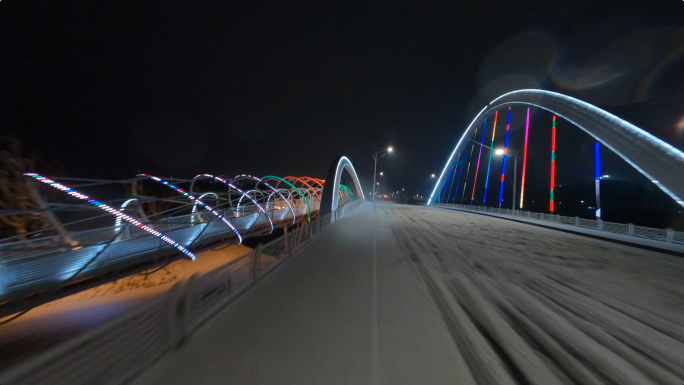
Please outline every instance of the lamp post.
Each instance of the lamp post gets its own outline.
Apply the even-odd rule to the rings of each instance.
[[[393,151],[393,147],[388,147],[387,150],[379,150],[377,147],[373,155],[374,163],[374,174],[373,185],[374,187],[373,192],[372,201],[374,204],[374,200],[377,190],[376,175],[377,177],[377,160],[383,157],[388,153]],[[382,155],[379,158],[378,155]]]
[[[512,208],[514,214],[515,212],[516,193],[517,173],[517,162],[520,157],[512,153],[505,152],[501,149],[495,150],[495,154],[499,156],[501,155],[514,157],[514,168],[513,191],[513,201]],[[491,147],[478,142],[474,140],[470,141],[474,143],[479,144],[491,150]]]
[[[516,191],[517,175],[517,164],[518,160],[520,157],[516,155],[511,153],[505,152],[501,149],[498,149],[495,151],[496,155],[501,155],[510,156],[514,157],[514,168],[513,189],[513,198],[512,209],[515,214]]]

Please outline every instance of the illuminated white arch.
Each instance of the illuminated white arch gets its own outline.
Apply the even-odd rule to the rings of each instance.
[[[133,198],[126,200],[121,206],[119,210],[122,213],[128,205],[129,204],[135,201],[135,202],[139,202],[140,201],[136,198]],[[121,229],[121,225],[122,217],[120,216],[116,216],[115,224],[116,230],[116,231],[120,231]]]
[[[589,103],[558,93],[540,90],[518,90],[503,95],[495,99],[478,114],[465,132],[452,153],[428,201],[431,205],[435,193],[442,180],[447,167],[452,162],[454,154],[463,149],[464,145],[463,139],[469,135],[476,122],[492,110],[513,104],[522,104],[537,107],[551,112],[567,120],[586,132],[614,152],[657,186],[680,205],[684,207],[684,153],[671,145],[638,127]]]
[[[278,193],[285,202],[291,211],[293,215],[293,225],[296,221],[296,213],[288,201],[278,190],[265,181],[258,177],[245,174],[242,174],[235,177],[237,178],[241,177],[250,178],[257,181],[261,183],[263,183],[276,193]]]
[[[330,167],[329,167],[325,185],[319,210],[319,216],[336,211],[339,205],[339,191],[341,178],[343,170],[347,170],[351,176],[357,190],[358,197],[364,197],[360,182],[351,162],[347,157],[342,156],[331,163]]]
[[[219,201],[219,198],[217,194],[212,192],[208,192],[208,193],[203,194],[197,199],[201,200],[206,196],[208,195],[213,196],[216,200],[217,205]],[[199,213],[196,220],[194,215],[191,216],[191,222],[194,222],[201,219],[201,215]],[[192,210],[192,214],[196,213],[197,211],[197,203],[196,201],[193,205]]]
[[[271,226],[271,234],[274,229],[273,223],[270,217],[266,212],[263,207],[239,188],[227,181],[222,178],[214,176],[210,174],[199,174],[192,179],[196,179],[200,177],[205,177],[212,178],[221,182],[229,186],[237,191],[242,194],[242,195],[238,203],[239,208],[239,203],[243,197],[246,197],[252,201],[258,208],[268,219]]]
[[[238,206],[239,208],[243,198],[246,197],[250,198],[248,194],[251,193],[260,193],[262,197],[262,201],[265,196],[265,195],[261,190],[255,189],[253,189],[251,190],[246,191],[244,195],[242,195],[238,201],[238,203],[237,208]],[[252,199],[256,202],[256,201],[253,197]]]

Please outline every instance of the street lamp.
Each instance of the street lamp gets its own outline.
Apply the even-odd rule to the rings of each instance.
[[[518,158],[519,159],[521,158],[520,157],[516,155],[503,150],[503,149],[500,148],[495,150],[495,154],[499,156],[510,156],[514,157],[514,167],[513,190],[513,198],[512,209],[515,214],[516,193],[517,167]],[[488,146],[483,146],[486,147]]]
[[[513,200],[512,209],[515,214],[516,190],[517,168],[517,162],[520,157],[512,153],[508,153],[506,150],[499,148],[494,151],[496,155],[501,156],[501,155],[506,156],[510,156],[514,157],[514,169],[513,192]],[[488,146],[474,140],[471,140],[471,142],[478,144],[488,149],[492,150],[492,148]]]
[[[380,172],[381,177],[383,174],[383,172]]]
[[[392,153],[393,149],[390,145],[386,150],[381,150],[377,148],[375,150],[373,157],[375,165],[374,166],[374,184],[379,185],[379,183],[376,183],[377,169],[377,160],[383,157],[388,153]],[[374,192],[373,196],[372,201],[374,204],[374,199],[376,194]],[[379,157],[377,156],[380,155]]]
[[[435,178],[435,174],[431,174],[431,177],[434,178]]]

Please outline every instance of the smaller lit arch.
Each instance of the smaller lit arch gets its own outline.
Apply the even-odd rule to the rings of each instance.
[[[350,160],[346,156],[342,156],[333,160],[327,172],[325,186],[322,194],[323,198],[320,205],[319,216],[334,212],[339,207],[339,196],[338,192],[343,170],[347,170],[351,177],[355,185],[357,192],[357,196],[364,197],[358,177]]]
[[[172,184],[157,177],[147,174],[138,174],[138,176],[149,178],[163,184],[172,189],[180,193],[188,198],[194,202],[196,202],[205,208],[231,228],[238,237],[240,245],[242,242],[242,237],[238,231],[228,220],[218,213],[215,209],[201,201],[201,200],[194,197],[185,191]]]
[[[210,174],[200,174],[193,179],[197,179],[199,177],[203,177],[212,178],[221,182],[229,186],[237,191],[242,194],[241,198],[238,202],[238,207],[243,197],[246,197],[252,201],[261,212],[266,216],[269,221],[271,228],[271,234],[274,229],[273,223],[270,217],[261,205],[252,198],[250,197],[244,192],[239,188],[222,178],[214,176]]]

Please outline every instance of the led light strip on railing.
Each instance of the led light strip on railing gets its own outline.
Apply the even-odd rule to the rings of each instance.
[[[150,175],[146,174],[139,174],[136,176],[141,176],[149,178],[161,183],[182,194],[188,198],[204,207],[214,215],[220,219],[233,230],[239,239],[239,243],[242,244],[242,238],[240,234],[237,230],[227,219],[222,216],[214,209],[210,206],[181,189],[176,186],[169,183],[155,176]]]
[[[37,180],[67,193],[72,196],[85,201],[116,216],[123,219],[139,228],[140,228],[170,244],[182,252],[193,260],[197,259],[194,254],[169,237],[157,231],[129,216],[99,201],[92,199],[85,195],[75,191],[73,189],[42,176],[34,173],[25,173],[24,175],[29,176]]]
[[[231,183],[219,177],[214,176],[210,174],[200,174],[194,177],[195,180],[199,177],[209,177],[219,181],[231,187],[239,192],[244,196],[251,200],[264,215],[266,216],[270,223],[271,227],[271,234],[274,229],[273,223],[270,217],[264,209],[252,198],[244,192],[239,188],[235,186]],[[239,203],[238,206],[239,208]]]

